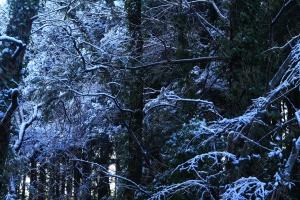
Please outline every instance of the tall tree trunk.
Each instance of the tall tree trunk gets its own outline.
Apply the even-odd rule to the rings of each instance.
[[[132,78],[131,78],[129,87],[128,106],[133,112],[130,117],[129,123],[128,138],[128,146],[129,158],[127,166],[127,178],[137,183],[141,183],[142,173],[142,162],[143,164],[142,154],[141,150],[139,146],[142,140],[143,104],[143,72],[139,70],[133,70],[131,73]],[[141,0],[126,0],[125,5],[127,12],[128,28],[128,32],[131,38],[129,49],[131,52],[131,56],[129,64],[135,67],[139,62],[143,52],[143,41],[141,27]],[[126,188],[123,195],[123,199],[134,199],[134,189]]]
[[[77,161],[74,161],[73,164],[73,180],[74,194],[74,198],[75,200],[80,199],[80,187],[82,178],[81,167],[81,163]],[[82,149],[80,148],[75,148],[75,155],[78,159],[82,159]]]
[[[36,151],[30,159],[30,186],[29,195],[29,199],[35,199],[37,194],[37,165],[36,158],[37,156]]]
[[[39,168],[39,175],[38,190],[38,198],[36,199],[41,200],[45,200],[45,193],[46,177],[46,172],[45,165],[40,165]]]
[[[7,89],[15,87],[21,77],[22,64],[25,52],[25,45],[27,45],[29,41],[32,25],[33,20],[34,20],[33,16],[37,14],[39,6],[39,0],[9,0],[10,8],[10,19],[7,28],[6,35],[22,41],[22,44],[10,41],[5,41],[0,47],[1,52],[4,48],[8,48],[10,52],[15,52],[12,54],[1,54],[1,60],[2,60],[0,65],[1,71],[0,75],[1,79],[0,85],[0,89]],[[0,110],[1,112],[9,114],[8,118],[7,118],[5,123],[3,123],[3,119],[0,118],[0,176],[2,176],[0,179],[0,199],[3,199],[6,192],[5,191],[4,183],[5,177],[3,176],[3,172],[7,155],[9,144],[9,138],[11,123],[11,117],[15,109],[17,108],[16,105],[12,105],[12,106],[8,113],[7,110],[3,110],[2,104]],[[9,81],[14,78],[14,82]],[[9,43],[9,46],[3,46]],[[16,102],[17,95],[16,93],[15,100]],[[9,99],[6,99],[8,105]]]
[[[25,197],[26,185],[26,177],[27,177],[25,173],[22,178],[22,188],[21,199],[25,199],[26,195]]]

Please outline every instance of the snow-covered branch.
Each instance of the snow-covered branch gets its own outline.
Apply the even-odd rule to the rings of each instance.
[[[15,59],[26,46],[26,44],[25,44],[20,40],[18,40],[12,37],[4,35],[3,35],[1,36],[0,37],[0,41],[3,41],[12,42],[16,44],[18,46],[15,51],[12,55],[11,58],[14,59]]]
[[[226,192],[222,195],[222,199],[226,200],[229,199],[237,199],[241,200],[254,199],[264,199],[272,192],[265,189],[266,183],[262,182],[255,177],[247,177],[249,178],[242,177],[233,183],[226,186]]]
[[[68,90],[78,95],[79,96],[105,96],[112,99],[115,99],[116,97],[111,95],[107,93],[82,93],[70,88]]]
[[[42,106],[44,104],[34,105],[34,110],[32,116],[26,121],[25,122],[23,111],[21,106],[20,109],[20,115],[21,124],[19,130],[18,138],[15,142],[14,146],[13,147],[14,151],[17,152],[20,150],[22,143],[24,139],[26,129],[30,126],[37,117],[38,109],[38,108]]]
[[[187,171],[197,171],[196,168],[198,167],[199,161],[205,162],[204,161],[203,159],[212,159],[215,161],[209,166],[212,167],[215,165],[220,163],[222,158],[226,158],[231,160],[231,162],[236,163],[238,163],[238,160],[237,160],[235,155],[227,152],[220,152],[216,151],[214,152],[210,152],[195,156],[194,158],[190,159],[182,164],[178,165],[172,173],[172,174],[177,170],[182,171],[186,170]],[[201,178],[200,176],[199,178]]]
[[[4,35],[3,35],[1,36],[0,37],[0,41],[6,41],[16,43],[18,45],[25,47],[26,45],[20,40],[16,39],[13,37],[8,36]]]
[[[290,155],[286,163],[285,168],[283,175],[284,175],[284,179],[285,181],[289,181],[291,172],[292,172],[292,169],[296,161],[299,154],[300,148],[300,137],[298,137],[297,141],[295,138],[293,141],[293,147],[291,153],[290,151]]]

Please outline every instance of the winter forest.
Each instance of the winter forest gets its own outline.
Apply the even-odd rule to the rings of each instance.
[[[222,199],[247,200],[279,200],[300,199],[300,2],[295,0],[7,0],[0,3],[0,199],[11,200],[23,199],[38,200],[145,200],[214,200]]]

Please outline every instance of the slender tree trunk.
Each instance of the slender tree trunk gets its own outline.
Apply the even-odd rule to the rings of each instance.
[[[65,166],[62,167],[65,169],[61,171],[61,175],[60,178],[61,176],[60,183],[60,192],[61,196],[65,196],[66,184],[66,173]],[[62,164],[65,165],[65,160],[63,157],[63,160]]]
[[[54,168],[55,170],[54,169],[55,179],[55,197],[58,198],[60,197],[60,192],[59,188],[60,184],[60,165],[59,158],[55,164]]]
[[[25,197],[26,185],[26,174],[24,174],[22,178],[22,188],[21,199],[25,199],[26,195]]]
[[[37,194],[37,165],[36,158],[37,154],[35,152],[34,154],[30,159],[30,186],[29,195],[29,199],[35,199]]]
[[[81,175],[79,170],[75,165],[74,172],[74,181],[73,179],[74,183],[74,198],[75,200],[79,199],[79,194],[81,179]]]
[[[72,187],[73,183],[72,185],[73,180],[72,176],[69,176],[67,180],[67,188],[66,186],[67,199],[69,199],[72,195]]]
[[[39,194],[38,195],[38,200],[45,200],[45,192],[46,178],[46,174],[45,165],[40,165],[39,168],[39,175],[38,190]]]

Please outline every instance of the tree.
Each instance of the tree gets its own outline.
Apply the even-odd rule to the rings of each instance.
[[[0,47],[2,53],[1,56],[1,79],[2,81],[0,86],[1,90],[2,108],[0,112],[4,114],[1,117],[1,128],[0,132],[1,136],[0,153],[1,151],[0,160],[0,165],[1,169],[0,174],[2,177],[0,182],[1,196],[3,197],[5,189],[4,183],[5,177],[4,173],[5,165],[8,153],[11,129],[11,120],[14,112],[18,106],[18,102],[17,98],[19,93],[18,90],[12,89],[10,88],[16,88],[22,75],[23,63],[26,45],[28,44],[33,20],[38,11],[39,5],[39,0],[25,1],[18,1],[12,0],[10,3],[10,19],[5,32],[7,36],[1,36],[2,45]],[[9,101],[5,96],[11,96],[11,102],[8,108],[4,105],[7,105]]]

